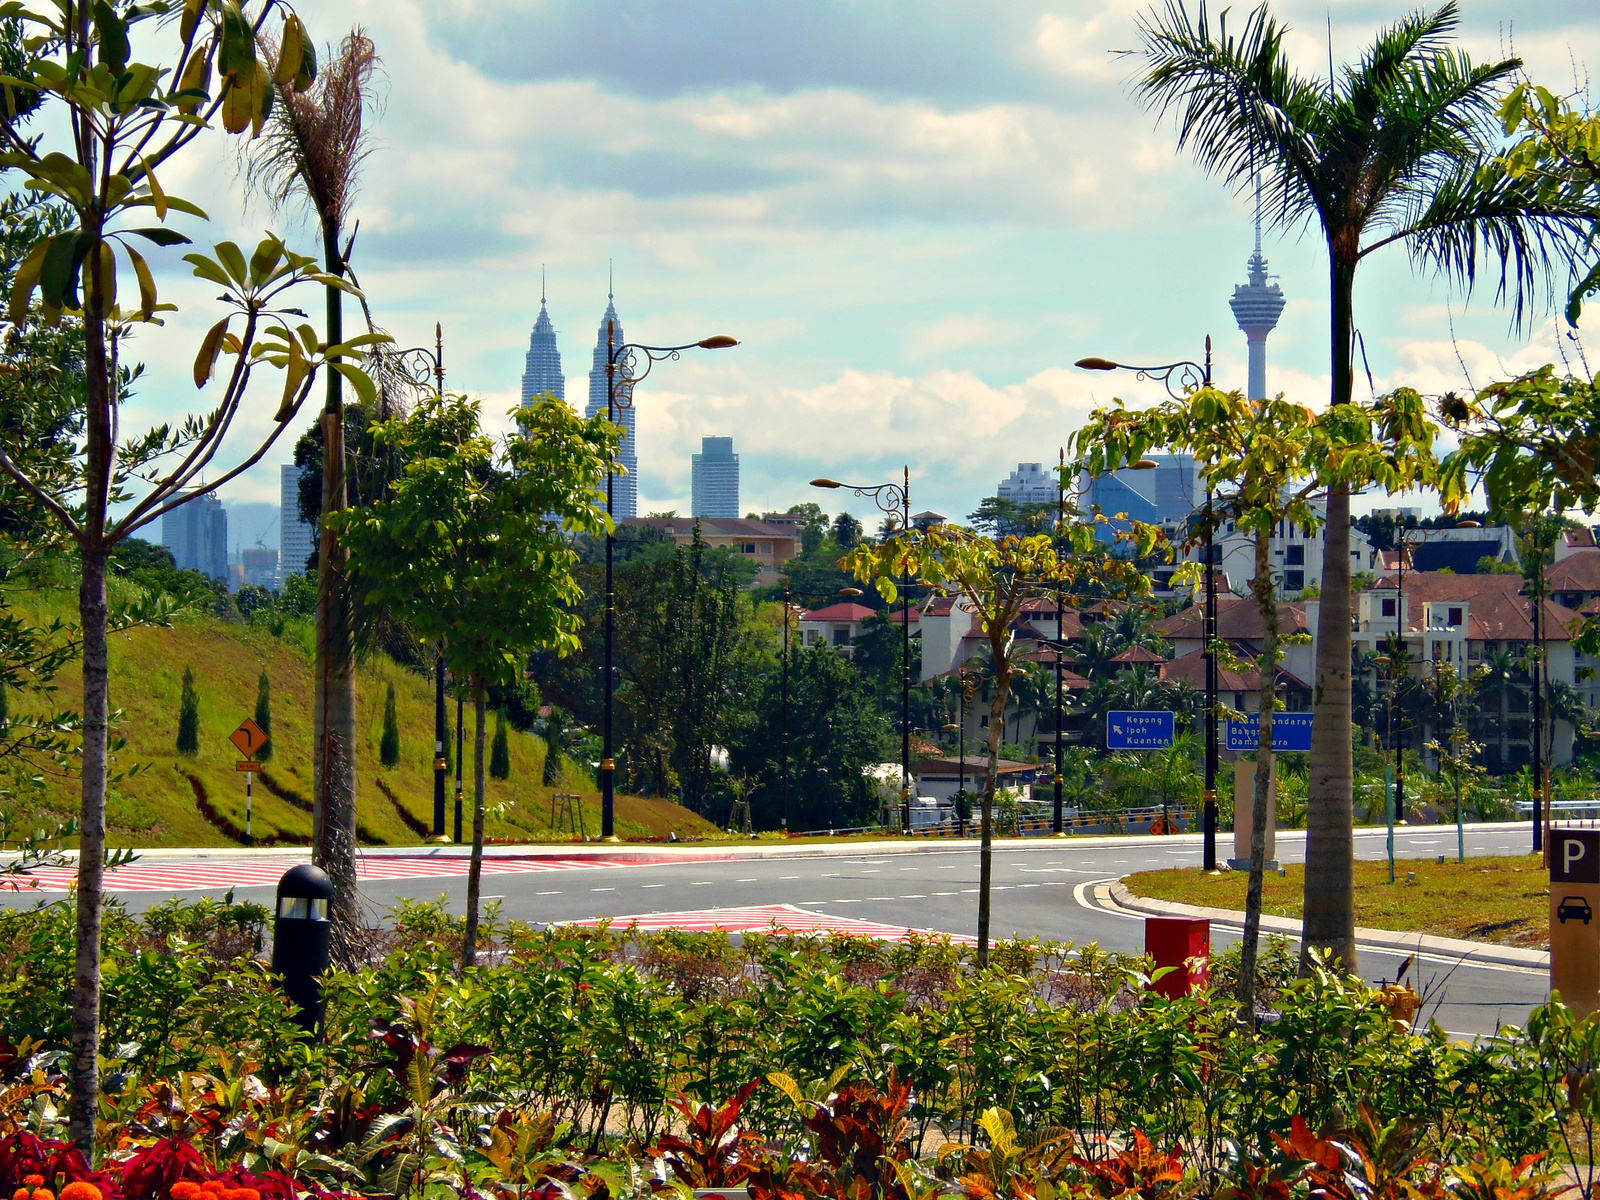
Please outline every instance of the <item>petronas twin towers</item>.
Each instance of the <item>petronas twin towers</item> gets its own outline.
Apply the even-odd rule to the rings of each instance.
[[[524,404],[541,395],[551,394],[565,402],[565,382],[555,330],[548,314],[545,297],[541,295],[541,309],[531,334],[522,382],[521,399]],[[614,420],[625,430],[619,458],[627,473],[615,476],[613,509],[616,520],[635,518],[638,514],[638,479],[634,408],[617,409]],[[617,316],[612,296],[608,295],[608,304],[599,326],[589,377],[589,398],[584,412],[587,417],[605,413],[607,404],[607,326],[615,322],[613,341],[620,346],[625,340],[621,323]]]

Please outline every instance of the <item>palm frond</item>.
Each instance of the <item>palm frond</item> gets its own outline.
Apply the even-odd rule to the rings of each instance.
[[[247,171],[247,181],[279,209],[298,196],[304,196],[325,233],[343,231],[351,210],[362,164],[373,147],[366,116],[375,103],[372,84],[381,64],[374,42],[360,27],[354,27],[305,91],[282,86],[264,135],[255,142]]]
[[[1486,156],[1460,165],[1428,194],[1418,194],[1416,210],[1387,236],[1361,249],[1363,257],[1391,242],[1404,241],[1414,262],[1444,275],[1471,291],[1483,270],[1498,265],[1497,302],[1511,301],[1514,326],[1525,327],[1539,301],[1553,302],[1555,277],[1569,271],[1600,214],[1593,202],[1562,194],[1544,196],[1536,179],[1513,178]]]
[[[1260,172],[1265,207],[1274,224],[1292,224],[1325,206],[1319,135],[1329,96],[1326,83],[1294,74],[1281,47],[1284,31],[1262,6],[1249,14],[1237,35],[1229,31],[1226,11],[1217,22],[1215,36],[1204,2],[1192,22],[1183,0],[1169,0],[1164,8],[1140,21],[1145,69],[1135,83],[1135,93],[1160,115],[1175,115],[1180,148],[1189,150],[1203,169],[1242,192]]]

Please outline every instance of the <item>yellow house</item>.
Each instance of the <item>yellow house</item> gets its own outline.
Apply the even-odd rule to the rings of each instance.
[[[780,568],[799,553],[799,530],[797,526],[744,519],[701,517],[653,517],[626,520],[624,524],[653,527],[669,535],[679,546],[692,543],[696,524],[700,529],[701,540],[709,547],[726,549],[755,563],[758,569],[757,586],[772,586],[778,583]]]

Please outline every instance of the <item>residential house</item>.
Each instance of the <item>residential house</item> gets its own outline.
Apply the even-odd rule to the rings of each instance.
[[[1428,677],[1440,663],[1450,663],[1463,678],[1469,679],[1481,668],[1501,667],[1523,684],[1499,689],[1468,725],[1473,738],[1484,746],[1483,763],[1492,773],[1512,772],[1532,763],[1531,704],[1520,665],[1532,644],[1531,602],[1521,592],[1521,576],[1497,574],[1472,575],[1407,571],[1401,595],[1398,574],[1387,575],[1357,598],[1353,649],[1358,663],[1365,656],[1387,655],[1390,641],[1402,630],[1409,675]],[[1545,649],[1551,682],[1574,685],[1577,666],[1568,630],[1580,618],[1572,609],[1547,599],[1543,614]],[[1571,761],[1574,729],[1565,720],[1556,720],[1551,754],[1557,765]],[[1429,723],[1406,733],[1407,745],[1421,750],[1435,735]],[[1374,686],[1383,686],[1375,664],[1369,668]]]
[[[1321,587],[1324,564],[1325,529],[1321,526],[1309,529],[1281,520],[1270,541],[1269,558],[1277,596],[1281,599],[1298,597],[1305,589]],[[1220,569],[1242,588],[1255,577],[1255,548],[1253,535],[1238,528],[1234,520],[1224,521],[1214,549]],[[1376,559],[1369,539],[1362,529],[1352,527],[1350,531],[1351,573],[1373,569]],[[1203,562],[1203,546],[1193,546],[1186,551],[1187,561]]]
[[[1217,597],[1217,637],[1228,644],[1237,658],[1251,660],[1260,655],[1265,626],[1255,600],[1223,593],[1219,590]],[[1174,662],[1204,649],[1203,598],[1201,594],[1192,605],[1154,624],[1153,628],[1172,644]],[[1315,634],[1319,600],[1279,602],[1278,621],[1280,638],[1296,634]],[[1301,682],[1315,679],[1314,645],[1307,643],[1282,645],[1283,656],[1280,665],[1289,678]]]
[[[979,794],[984,786],[988,764],[986,756],[969,753],[963,758],[953,755],[946,757],[928,757],[911,763],[912,774],[917,781],[917,794],[949,804],[963,784],[969,793]],[[999,759],[997,763],[997,791],[1010,791],[1021,797],[1040,774],[1038,765]]]
[[[852,602],[841,602],[817,610],[801,612],[799,620],[799,629],[803,646],[808,648],[820,645],[829,646],[849,657],[856,639],[860,636],[865,622],[879,615],[878,610]]]
[[[708,547],[726,549],[757,566],[756,586],[773,586],[777,584],[781,567],[799,554],[799,529],[791,525],[745,519],[703,517],[630,518],[623,523],[656,528],[667,534],[679,545],[687,546],[693,541],[697,525],[701,539]]]
[[[1501,525],[1477,528],[1413,529],[1405,530],[1405,540],[1408,552],[1408,570],[1427,571],[1449,570],[1459,574],[1476,574],[1480,560],[1487,558],[1502,564],[1520,565],[1515,533],[1509,526]]]

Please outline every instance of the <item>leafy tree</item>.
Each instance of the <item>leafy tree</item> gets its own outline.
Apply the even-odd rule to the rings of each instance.
[[[1436,429],[1424,418],[1421,397],[1412,391],[1397,392],[1368,409],[1346,404],[1319,415],[1283,399],[1250,401],[1243,394],[1206,387],[1142,412],[1129,412],[1119,399],[1111,409],[1097,409],[1072,441],[1078,457],[1073,467],[1098,477],[1141,459],[1152,446],[1192,451],[1207,490],[1214,494],[1217,519],[1230,519],[1254,544],[1254,571],[1250,586],[1264,630],[1256,665],[1259,673],[1260,756],[1270,756],[1279,644],[1278,606],[1270,543],[1281,522],[1314,529],[1322,520],[1310,497],[1335,479],[1343,486],[1379,483],[1391,493],[1435,477],[1431,446]],[[1253,1023],[1269,772],[1256,771],[1239,999],[1245,1017]],[[1327,862],[1319,875],[1308,869],[1306,884],[1306,939],[1312,938],[1314,900],[1327,909],[1339,907],[1326,892],[1342,890],[1347,917],[1351,906],[1352,813],[1346,808],[1343,817],[1345,844],[1342,875]],[[1355,969],[1352,919],[1343,932],[1319,930],[1348,970]],[[1348,718],[1337,730],[1349,757]],[[1323,828],[1323,842],[1337,842],[1337,831]],[[1327,823],[1330,815],[1326,806],[1312,817]],[[1191,529],[1189,537],[1198,540],[1204,532]]]
[[[1483,747],[1471,739],[1468,723],[1474,707],[1474,690],[1469,679],[1463,679],[1452,663],[1441,661],[1435,663],[1427,685],[1433,704],[1433,719],[1436,736],[1426,744],[1436,755],[1438,774],[1449,788],[1454,801],[1455,816],[1458,829],[1458,862],[1465,862],[1464,837],[1462,831],[1463,803],[1477,787],[1485,772],[1480,760]]]
[[[1013,627],[1027,600],[1065,588],[1075,593],[1091,581],[1100,586],[1115,585],[1134,592],[1148,592],[1149,582],[1128,560],[1109,557],[1091,525],[1075,522],[1062,525],[1051,535],[991,539],[959,526],[938,526],[923,530],[898,531],[881,542],[858,546],[844,561],[863,582],[873,581],[887,603],[893,604],[901,577],[917,578],[942,594],[966,598],[987,641],[994,672],[988,735],[988,765],[982,794],[979,905],[977,928],[979,963],[988,964],[993,821],[999,753],[1007,706],[1017,666]],[[1150,554],[1161,536],[1155,528],[1135,523],[1125,536],[1138,539],[1140,550]]]
[[[199,712],[192,668],[186,666],[182,680],[176,740],[176,750],[180,754],[192,757],[198,754],[199,746]]]
[[[302,282],[327,283],[312,259],[294,254],[269,234],[248,254],[230,241],[186,257],[200,279],[222,288],[227,314],[202,337],[193,373],[198,387],[207,385],[224,355],[232,361],[206,415],[124,439],[117,416],[131,376],[120,360],[124,337],[155,318],[159,305],[153,270],[132,239],[167,248],[189,240],[164,222],[174,213],[205,220],[201,209],[161,187],[156,174],[166,168],[198,176],[232,152],[225,142],[199,136],[217,120],[230,135],[258,134],[268,115],[269,80],[310,81],[315,67],[299,17],[285,3],[189,4],[177,19],[158,22],[166,6],[89,7],[60,0],[46,12],[15,11],[29,60],[8,90],[52,103],[56,117],[42,134],[32,134],[19,107],[0,112],[0,168],[12,172],[12,190],[48,192],[71,210],[67,228],[39,239],[28,251],[11,290],[10,320],[24,324],[35,291],[46,327],[69,315],[81,323],[83,355],[82,435],[74,440],[68,480],[32,473],[0,444],[0,468],[42,508],[76,545],[81,571],[79,620],[83,636],[82,777],[73,1008],[71,1140],[92,1155],[97,1108],[102,889],[108,744],[107,561],[114,546],[193,494],[219,488],[259,461],[296,415],[325,364],[366,382],[358,368],[341,361],[354,347],[319,341],[313,328],[289,325],[298,312],[287,293]],[[246,398],[252,375],[265,364],[284,371],[283,394],[262,442],[230,468],[216,458]],[[155,64],[134,60],[134,47],[168,57]],[[267,45],[277,46],[276,61],[262,61]]]
[[[738,730],[729,749],[732,770],[760,781],[750,798],[756,827],[773,830],[786,818],[791,831],[870,824],[877,820],[877,789],[865,772],[882,761],[889,750],[889,728],[869,688],[848,658],[823,645],[805,648],[791,641],[789,669],[788,740],[789,790],[786,811],[781,776],[782,736],[784,717],[781,674],[772,670],[761,679],[755,700],[753,719]]]
[[[863,531],[860,521],[850,514],[846,512],[838,514],[832,525],[832,537],[841,550],[848,550],[854,547],[861,539]]]
[[[1415,261],[1471,288],[1484,262],[1499,264],[1499,291],[1510,295],[1519,321],[1539,294],[1542,275],[1560,270],[1590,230],[1597,210],[1506,171],[1495,162],[1501,132],[1494,115],[1500,94],[1521,67],[1519,59],[1476,65],[1452,42],[1460,18],[1454,1],[1381,29],[1356,63],[1339,72],[1299,74],[1283,52],[1284,30],[1263,7],[1253,10],[1235,34],[1221,17],[1215,33],[1205,7],[1193,19],[1181,0],[1170,0],[1143,24],[1145,68],[1136,85],[1150,107],[1175,114],[1181,143],[1208,172],[1241,189],[1260,184],[1266,218],[1279,228],[1319,227],[1327,244],[1330,272],[1331,410],[1353,404],[1354,283],[1360,263],[1389,245],[1403,245]],[[1325,947],[1353,967],[1352,832],[1351,685],[1350,494],[1359,483],[1334,470],[1327,475],[1324,570],[1316,641],[1315,718],[1308,802],[1305,947]],[[1356,441],[1358,459],[1370,448]]]
[[[266,762],[271,760],[273,754],[270,680],[267,671],[263,668],[258,679],[258,692],[254,714],[254,721],[269,738],[256,755],[259,761]]]
[[[503,712],[497,712],[494,736],[491,751],[489,768],[490,778],[505,780],[510,777],[510,760],[506,720]]]
[[[1054,525],[1057,519],[1058,505],[1054,502],[1023,502],[995,496],[983,498],[977,510],[967,516],[973,528],[991,537],[1017,536],[1046,531]]]
[[[533,647],[576,650],[581,619],[571,608],[582,595],[572,572],[578,561],[566,531],[602,531],[605,521],[594,490],[613,464],[620,429],[601,418],[581,420],[562,402],[549,398],[518,410],[519,432],[498,446],[479,429],[479,405],[456,395],[425,399],[410,416],[385,421],[374,436],[401,449],[405,470],[383,498],[364,509],[347,510],[329,518],[346,545],[362,602],[399,614],[426,644],[443,643],[458,680],[473,692],[475,726],[473,828],[462,964],[475,961],[483,844],[487,688],[514,682]]]
[[[391,768],[397,766],[400,760],[400,739],[396,709],[396,701],[394,685],[391,681],[387,686],[383,715],[383,721],[379,752],[380,762],[384,767]]]
[[[791,505],[786,512],[790,515],[796,515],[802,517],[801,534],[802,554],[813,554],[829,531],[829,523],[826,515],[816,502],[804,502]]]
[[[544,723],[544,739],[546,743],[546,753],[543,767],[542,782],[549,787],[559,786],[562,776],[561,759],[566,750],[567,717],[564,711],[552,705]]]

